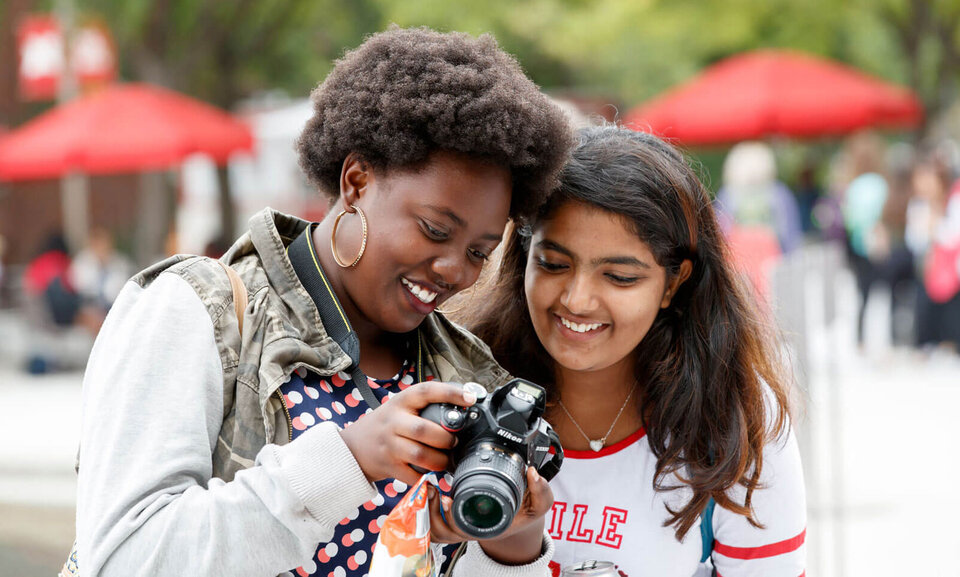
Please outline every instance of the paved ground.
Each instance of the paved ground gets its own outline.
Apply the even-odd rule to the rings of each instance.
[[[76,372],[49,376],[27,376],[8,366],[0,366],[0,577],[26,577],[56,574],[68,553],[74,537],[74,512],[76,481],[73,465],[79,428],[80,374]]]
[[[25,577],[56,574],[71,546],[74,534],[75,477],[73,465],[79,426],[80,372],[38,377],[27,376],[9,367],[0,367],[0,577]]]
[[[960,359],[941,357],[922,359],[900,352],[869,363],[863,358],[854,359],[838,371],[835,391],[823,390],[810,403],[807,425],[809,436],[806,460],[809,511],[808,542],[810,576],[891,576],[914,575],[946,577],[960,577],[960,523],[960,494],[956,491],[960,474],[960,421],[956,417],[960,401]],[[831,393],[837,407],[830,409]]]

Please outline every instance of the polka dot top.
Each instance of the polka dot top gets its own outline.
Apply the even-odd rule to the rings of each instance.
[[[288,572],[288,576],[358,577],[367,575],[371,556],[376,544],[379,531],[389,513],[405,494],[409,486],[399,480],[388,479],[374,483],[379,493],[374,499],[365,503],[340,522],[331,541],[327,543],[320,543],[316,553],[309,563]],[[332,421],[342,428],[347,427],[372,410],[366,403],[348,373],[342,372],[326,378],[299,368],[280,389],[292,426],[292,434],[294,439],[319,422]],[[414,363],[405,362],[399,373],[392,378],[380,380],[367,377],[370,388],[381,403],[385,403],[396,394],[414,384],[416,373]],[[445,474],[440,481],[440,488],[445,493],[450,491],[451,475]],[[456,546],[445,547],[441,562],[451,556]]]

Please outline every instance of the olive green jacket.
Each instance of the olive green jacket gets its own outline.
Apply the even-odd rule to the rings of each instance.
[[[144,288],[164,272],[180,275],[196,291],[212,319],[223,372],[223,422],[214,456],[213,471],[215,477],[230,481],[239,470],[252,466],[261,448],[267,443],[284,444],[290,440],[290,423],[277,390],[297,368],[304,368],[325,377],[347,369],[351,360],[326,333],[314,302],[300,282],[286,254],[286,247],[308,226],[308,222],[267,208],[250,218],[250,230],[231,247],[223,259],[238,272],[248,292],[248,304],[245,311],[242,341],[234,308],[231,286],[224,269],[209,259],[178,255],[161,262],[136,275],[133,280]],[[420,326],[425,376],[452,382],[478,382],[492,389],[506,382],[509,376],[493,359],[487,346],[476,337],[434,312]]]

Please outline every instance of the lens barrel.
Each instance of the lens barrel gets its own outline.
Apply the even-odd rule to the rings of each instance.
[[[497,536],[507,529],[513,520],[526,489],[525,474],[525,462],[520,456],[488,441],[482,441],[464,451],[465,457],[457,466],[452,485],[454,521],[462,531],[475,538],[487,538]]]

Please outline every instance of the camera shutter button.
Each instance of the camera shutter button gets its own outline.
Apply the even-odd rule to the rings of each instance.
[[[462,422],[463,418],[463,414],[459,411],[455,409],[451,409],[446,412],[445,416],[446,424],[450,427],[458,427]]]

